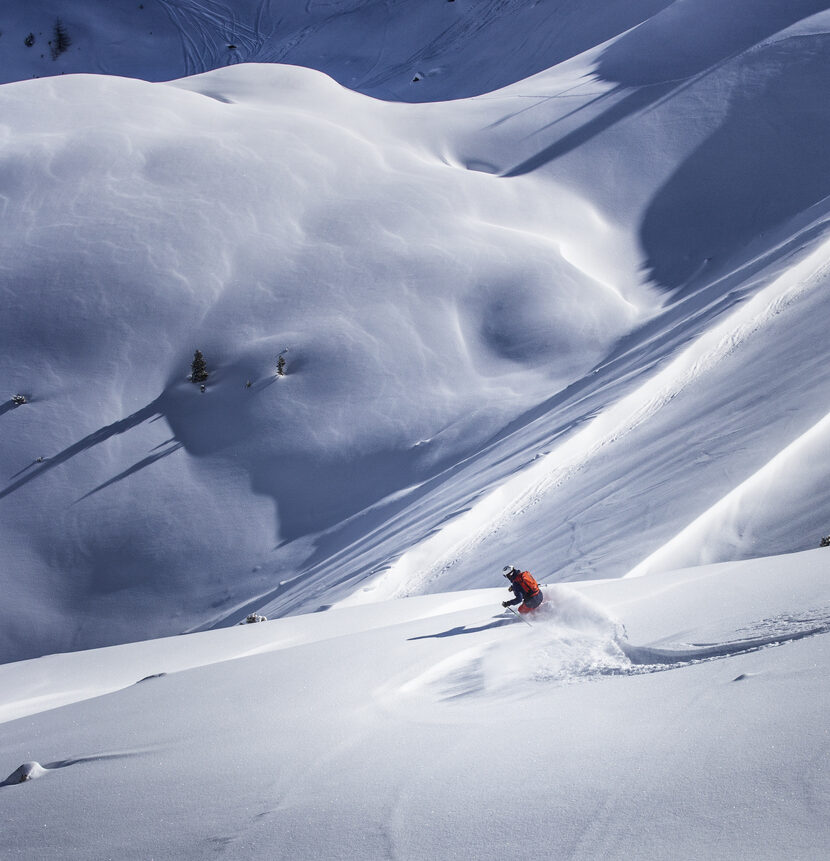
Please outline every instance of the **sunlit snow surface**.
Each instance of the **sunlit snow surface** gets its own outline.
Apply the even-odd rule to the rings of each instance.
[[[0,236],[0,794],[2,858],[513,859],[825,859],[829,855],[830,549],[813,549],[830,530],[830,368],[825,357],[830,318],[828,3],[818,0],[598,0],[591,2],[367,0],[107,0],[0,5]],[[548,599],[527,624],[501,607],[504,563],[532,569]],[[186,379],[197,347],[211,372],[204,393]],[[58,15],[71,43],[52,59]],[[273,621],[236,627],[251,612]]]
[[[828,743],[830,590],[824,550],[620,580],[545,586],[547,599],[529,627],[500,608],[503,591],[490,589],[417,597],[174,638],[43,658],[0,667],[0,765],[3,769],[4,858],[168,857],[202,859],[221,851],[230,857],[302,859],[459,858],[822,858],[830,845],[826,808]],[[69,705],[51,710],[37,695],[48,691]]]

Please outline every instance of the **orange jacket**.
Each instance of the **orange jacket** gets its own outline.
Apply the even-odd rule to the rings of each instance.
[[[513,581],[513,583],[519,585],[525,596],[525,598],[532,597],[539,592],[540,588],[534,577],[527,571],[522,571]]]

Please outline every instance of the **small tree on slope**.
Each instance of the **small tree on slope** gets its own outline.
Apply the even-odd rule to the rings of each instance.
[[[59,55],[67,50],[70,46],[72,41],[62,21],[58,18],[54,24],[53,33],[53,38],[50,42],[52,59],[56,60]]]
[[[209,374],[208,374],[206,362],[203,355],[198,348],[195,352],[191,367],[191,381],[194,383],[201,383],[207,380]]]

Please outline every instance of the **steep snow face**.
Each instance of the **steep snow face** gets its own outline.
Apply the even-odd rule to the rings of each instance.
[[[809,547],[821,534],[825,467],[806,463],[822,433],[830,382],[821,351],[827,326],[825,235],[828,113],[822,80],[829,17],[816,2],[735,4],[728,14],[699,2],[558,6],[567,27],[537,26],[551,4],[490,4],[486,26],[435,29],[458,65],[424,79],[424,100],[485,90],[480,61],[502,55],[498,81],[512,86],[474,98],[416,106],[368,98],[307,67],[238,65],[166,84],[86,74],[14,83],[0,87],[0,204],[3,214],[0,380],[29,403],[0,405],[4,614],[2,653],[6,659],[232,622],[254,610],[280,615],[350,601],[482,585],[508,560],[532,567],[547,580],[624,575],[671,542],[673,565]],[[321,66],[354,88],[403,99],[400,57],[422,36],[402,4],[307,4],[299,47],[334,59]],[[180,3],[130,11],[166,16],[171,37],[195,39],[194,20],[230,21],[219,5]],[[798,500],[784,509],[728,495],[758,474],[771,498]],[[731,517],[706,516],[705,547],[678,536],[729,497]],[[210,373],[204,393],[185,379],[195,348],[204,351]],[[435,28],[444,14],[470,16],[478,7],[456,0],[417,18]],[[98,20],[102,33],[133,26],[114,6]],[[367,35],[385,47],[363,68]],[[356,61],[356,82],[343,78],[348,56]],[[68,50],[49,63],[59,66],[84,52]],[[768,469],[786,449],[789,469]],[[133,70],[148,56],[136,41]],[[287,361],[287,376],[275,374],[278,354]],[[233,6],[238,24],[254,7]],[[258,6],[261,24],[278,6]],[[518,41],[540,49],[510,52]]]
[[[826,242],[795,267],[728,314],[658,371],[582,427],[572,427],[564,440],[474,503],[457,519],[404,554],[366,586],[343,600],[348,604],[441,589],[451,583],[478,584],[482,571],[494,569],[499,550],[520,534],[523,565],[550,579],[624,574],[634,557],[655,541],[660,548],[633,568],[632,575],[744,556],[765,555],[805,537],[804,546],[816,545],[826,523],[828,470],[817,455],[827,443],[828,378],[819,346],[828,320],[826,309],[830,248]],[[721,499],[718,489],[733,487],[734,476],[723,474],[726,460],[729,469],[749,476]],[[712,498],[717,501],[687,526],[689,514]],[[664,545],[659,537],[675,527],[680,532]],[[729,443],[740,426],[740,444]],[[792,403],[800,404],[795,418]]]

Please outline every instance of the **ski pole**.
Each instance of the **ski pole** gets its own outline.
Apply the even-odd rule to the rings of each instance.
[[[533,627],[532,623],[529,622],[523,615],[519,613],[511,606],[507,608],[516,616],[528,625],[528,626]]]

